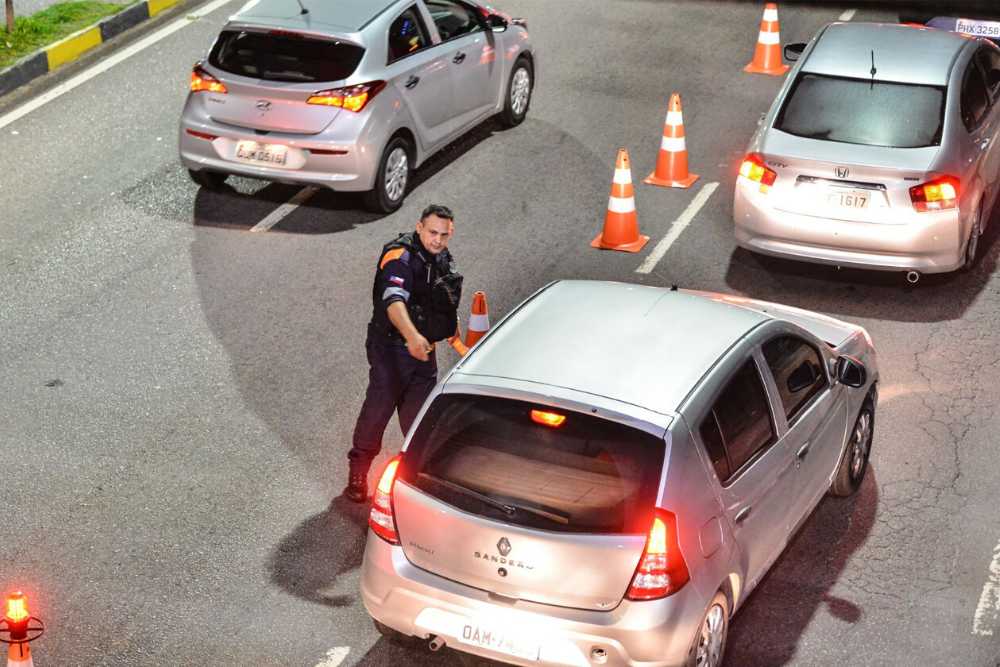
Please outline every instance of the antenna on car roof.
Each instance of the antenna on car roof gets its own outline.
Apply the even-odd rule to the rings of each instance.
[[[305,15],[309,13],[308,9],[305,8],[301,0],[297,0],[298,3],[301,9],[300,15]]]
[[[874,52],[872,49],[871,53],[872,67],[870,71],[872,78],[871,83],[870,90],[873,89],[875,75],[877,70],[876,69],[874,61]]]

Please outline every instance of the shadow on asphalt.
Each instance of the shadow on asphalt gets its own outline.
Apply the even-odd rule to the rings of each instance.
[[[936,322],[959,319],[987,286],[1000,260],[1000,245],[996,242],[1000,234],[1000,206],[995,206],[980,242],[977,261],[969,273],[923,274],[916,284],[907,283],[904,271],[878,271],[843,268],[795,261],[761,255],[737,247],[732,254],[725,278],[726,285],[736,292],[757,298],[850,318],[865,318],[876,314],[881,319],[905,322]]]

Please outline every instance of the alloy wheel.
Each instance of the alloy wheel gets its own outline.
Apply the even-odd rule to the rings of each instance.
[[[718,667],[721,659],[725,628],[724,610],[716,603],[709,611],[704,620],[696,652],[695,663],[696,667]]]
[[[851,455],[850,473],[853,480],[857,480],[860,476],[864,468],[868,455],[869,445],[871,438],[871,412],[865,409],[859,416],[854,428],[851,445],[852,450]]]
[[[530,78],[526,68],[522,67],[515,72],[511,88],[511,108],[514,114],[518,116],[522,115],[527,108],[530,95]]]
[[[385,178],[385,189],[387,197],[394,202],[398,200],[404,193],[408,178],[408,173],[409,169],[407,153],[403,147],[397,147],[390,154],[386,163]]]

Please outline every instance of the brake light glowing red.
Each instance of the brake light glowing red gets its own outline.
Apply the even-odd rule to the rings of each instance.
[[[557,427],[563,424],[566,418],[564,415],[537,410],[531,410],[531,419],[537,423],[552,427]]]
[[[652,526],[647,537],[646,547],[625,597],[630,600],[650,600],[666,597],[680,590],[690,579],[689,572],[679,546],[676,516],[672,513],[658,508],[655,514]]]
[[[958,178],[951,176],[942,176],[923,184],[910,188],[909,192],[914,209],[919,212],[936,211],[956,208],[958,204],[958,197],[960,182]]]
[[[775,181],[776,177],[776,172],[766,167],[763,161],[763,156],[757,153],[750,153],[744,159],[739,170],[739,175],[747,178],[760,184],[760,192],[766,194]]]
[[[200,62],[194,66],[191,76],[190,87],[191,93],[205,91],[223,94],[227,93],[226,87],[215,77],[204,70]]]
[[[26,599],[22,591],[16,591],[7,596],[7,604],[6,619],[13,623],[19,623],[30,617],[29,616]]]
[[[374,81],[368,83],[316,92],[307,100],[307,104],[314,104],[340,107],[353,112],[360,112],[375,95],[385,87],[385,81]]]
[[[399,545],[400,543],[396,529],[392,505],[392,490],[402,455],[397,455],[387,465],[381,476],[375,492],[369,518],[369,524],[371,528],[379,537],[393,545]]]

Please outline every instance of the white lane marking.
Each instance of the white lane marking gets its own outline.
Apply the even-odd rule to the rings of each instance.
[[[853,18],[857,11],[857,9],[850,9],[845,11],[839,16],[838,20],[843,22],[849,21]]]
[[[693,219],[698,212],[717,188],[720,183],[712,182],[704,185],[682,214],[675,220],[667,234],[655,247],[650,255],[636,271],[636,273],[649,274],[686,227]]]
[[[268,230],[294,211],[297,207],[303,203],[316,193],[320,189],[316,186],[308,186],[303,189],[294,196],[287,202],[279,207],[256,225],[249,230],[252,232],[260,232]]]
[[[96,65],[0,118],[0,129],[12,123],[49,102],[72,90],[116,65],[188,25],[193,21],[186,17],[178,20],[117,53],[103,60]],[[196,16],[204,16],[229,3],[234,0],[215,0],[196,11]]]
[[[349,647],[336,647],[327,651],[326,658],[321,662],[316,665],[316,667],[338,667],[347,656],[350,650]]]
[[[994,550],[994,556],[990,566],[990,576],[983,589],[974,617],[972,633],[980,635],[992,636],[1000,611],[1000,542]]]

